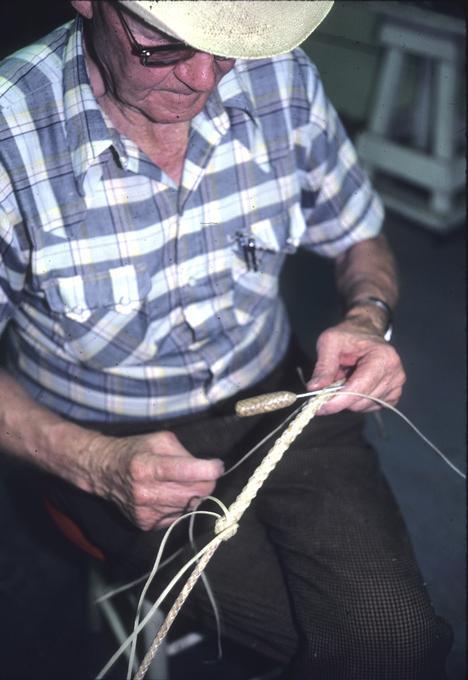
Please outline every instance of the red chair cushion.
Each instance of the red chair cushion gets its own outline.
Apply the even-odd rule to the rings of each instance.
[[[100,549],[89,541],[79,526],[70,518],[56,507],[50,500],[46,499],[45,502],[46,508],[53,521],[65,537],[73,543],[78,548],[86,552],[93,557],[101,561],[105,561],[105,555]]]

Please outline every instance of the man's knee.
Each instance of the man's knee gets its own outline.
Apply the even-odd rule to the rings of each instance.
[[[446,658],[450,649],[452,638],[450,627],[442,620],[436,617],[426,598],[416,598],[402,602],[397,598],[383,602],[378,605],[366,603],[364,599],[353,607],[345,610],[333,622],[324,617],[323,624],[319,630],[311,631],[307,646],[307,653],[310,677],[319,677],[323,680],[334,678],[364,680],[442,680]]]

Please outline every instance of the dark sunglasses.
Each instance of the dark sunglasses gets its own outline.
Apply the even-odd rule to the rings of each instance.
[[[132,47],[132,54],[138,56],[141,64],[148,67],[160,67],[173,65],[189,59],[199,51],[181,42],[175,42],[164,45],[154,46],[145,46],[140,44],[135,38],[121,10],[116,6],[116,11]],[[225,61],[231,59],[227,57],[214,56],[215,60],[220,61]]]

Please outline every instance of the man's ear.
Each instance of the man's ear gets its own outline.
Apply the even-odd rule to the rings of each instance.
[[[91,19],[93,15],[93,5],[92,0],[71,0],[71,4],[75,10],[82,16],[87,19]]]

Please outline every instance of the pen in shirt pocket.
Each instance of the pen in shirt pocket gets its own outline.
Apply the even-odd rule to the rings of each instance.
[[[248,235],[241,232],[236,232],[236,242],[239,248],[242,249],[244,260],[248,271],[253,271],[257,272],[258,270],[257,251],[255,239],[252,235]]]

